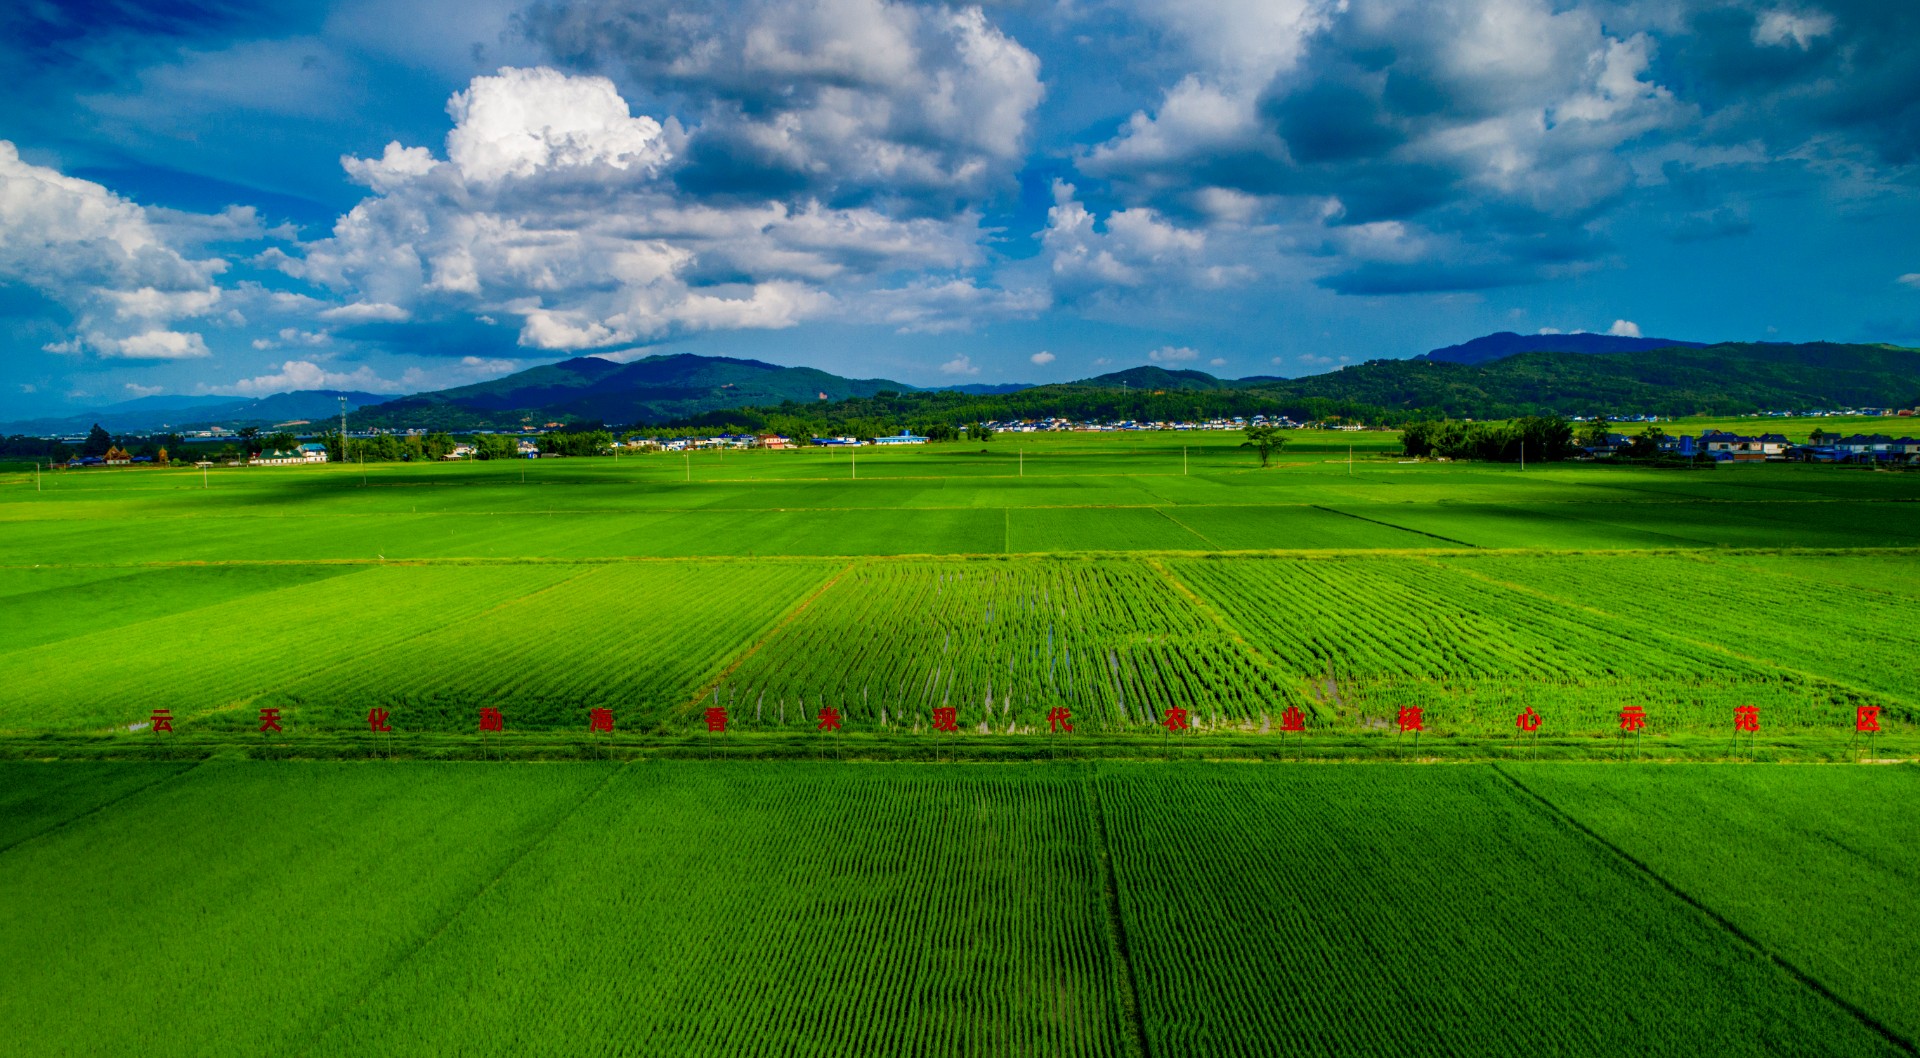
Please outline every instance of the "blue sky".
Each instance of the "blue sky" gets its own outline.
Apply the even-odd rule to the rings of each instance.
[[[258,394],[321,387],[401,392],[460,384],[579,354],[628,359],[659,351],[738,355],[921,384],[1063,380],[1148,362],[1236,376],[1308,374],[1371,358],[1406,356],[1496,330],[1609,330],[1677,338],[1920,342],[1920,7],[1907,2],[1732,0],[1077,0],[961,6],[873,0],[747,0],[698,6],[651,0],[335,1],[264,6],[218,0],[38,1],[0,13],[0,334],[0,415],[65,410],[160,393]]]

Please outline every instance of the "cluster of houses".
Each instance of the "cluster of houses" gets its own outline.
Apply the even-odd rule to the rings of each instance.
[[[1667,436],[1658,443],[1661,454],[1690,459],[1702,456],[1721,462],[1793,462],[1920,465],[1920,440],[1910,436],[1894,437],[1884,434],[1856,434],[1849,436],[1817,434],[1818,442],[1796,443],[1780,433],[1744,435],[1726,431],[1706,431],[1697,438],[1690,435]],[[1609,433],[1604,444],[1586,446],[1587,455],[1604,459],[1625,453],[1634,439],[1625,434]]]
[[[329,456],[325,445],[317,443],[306,443],[296,446],[293,450],[283,451],[278,449],[262,451],[249,459],[247,465],[262,466],[292,465],[328,462]]]

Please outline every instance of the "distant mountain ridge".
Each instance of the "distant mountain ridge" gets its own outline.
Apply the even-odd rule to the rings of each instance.
[[[1432,350],[1414,359],[1473,365],[1486,363],[1514,355],[1531,352],[1575,353],[1594,355],[1647,351],[1664,348],[1700,348],[1707,344],[1660,338],[1650,338],[1581,332],[1523,335],[1512,332],[1497,332],[1459,344]]]
[[[307,390],[250,398],[221,396],[154,395],[77,413],[0,424],[0,433],[40,435],[85,434],[96,422],[111,433],[124,434],[190,430],[216,425],[225,427],[264,426],[296,420],[323,420],[339,415],[339,398],[346,397],[348,412],[389,400],[390,396],[357,391]]]

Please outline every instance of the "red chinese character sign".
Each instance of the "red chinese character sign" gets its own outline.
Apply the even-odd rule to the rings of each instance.
[[[369,727],[372,733],[391,733],[390,722],[390,712],[378,707],[370,709],[368,716]]]
[[[503,731],[503,716],[499,709],[494,707],[485,707],[479,710],[479,730],[483,733],[498,733]]]
[[[282,733],[280,718],[280,709],[271,707],[259,709],[259,730],[262,734],[269,732]]]
[[[1537,713],[1529,706],[1520,714],[1516,717],[1515,722],[1520,731],[1527,734],[1537,734],[1542,722]]]
[[[1414,743],[1417,748],[1420,733],[1424,731],[1424,709],[1420,707],[1403,707],[1398,710],[1397,724],[1399,735],[1403,736],[1407,732],[1411,730],[1414,734]]]
[[[589,732],[598,732],[612,734],[614,727],[612,710],[608,708],[594,708],[590,710],[589,721]]]
[[[154,709],[150,718],[151,729],[154,733],[174,731],[170,709]]]
[[[1048,712],[1047,717],[1050,727],[1050,733],[1066,732],[1070,733],[1074,730],[1070,721],[1071,712],[1063,707],[1055,706]]]
[[[932,726],[934,731],[944,733],[957,733],[957,707],[937,707],[932,710]]]
[[[712,706],[705,709],[704,720],[708,734],[719,733],[726,733],[728,722],[728,716],[726,708],[721,706]]]
[[[1281,732],[1286,733],[1304,733],[1306,729],[1304,713],[1296,706],[1290,706],[1281,714]]]
[[[1183,731],[1189,729],[1189,715],[1186,709],[1178,707],[1170,707],[1162,712],[1161,722],[1169,734],[1174,731]]]
[[[1631,705],[1623,708],[1619,714],[1619,727],[1623,734],[1630,734],[1634,735],[1636,755],[1638,750],[1640,737],[1646,725],[1648,717],[1643,707],[1636,705]]]
[[[1877,738],[1881,728],[1881,707],[1876,705],[1861,705],[1856,708],[1855,731],[1853,738],[1856,742],[1861,734],[1867,735],[1871,747]]]
[[[838,732],[841,728],[842,721],[838,710],[831,707],[822,707],[819,712],[817,726],[817,730]]]

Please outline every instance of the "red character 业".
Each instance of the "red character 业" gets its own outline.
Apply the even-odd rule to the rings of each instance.
[[[1283,733],[1305,733],[1305,715],[1295,706],[1290,706],[1281,714],[1281,729]]]

